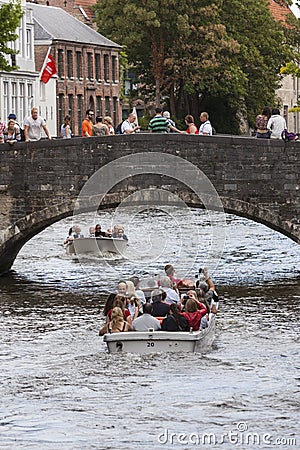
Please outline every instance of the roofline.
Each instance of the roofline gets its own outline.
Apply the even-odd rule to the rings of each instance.
[[[80,44],[93,45],[106,46],[104,47],[122,48],[122,46],[116,43],[115,43],[108,38],[102,35],[97,31],[87,25],[75,17],[66,12],[65,10],[59,7],[42,5],[31,3],[27,3],[27,5],[36,5],[31,8],[30,7],[28,8],[32,10],[33,19],[50,35],[51,35],[53,40],[58,40],[58,39],[54,37],[51,33],[49,33],[47,29],[42,25],[40,23],[36,18],[34,14],[34,7],[36,6],[44,8],[53,8],[63,12],[69,16],[70,16],[75,20],[82,26],[82,25],[89,28],[89,29],[103,37],[104,39],[108,40],[113,43],[111,44],[97,44],[89,43],[85,42],[85,43],[79,41],[76,43]],[[75,42],[69,40],[64,42]],[[60,41],[64,41],[63,39],[59,39]]]
[[[48,40],[43,40],[39,39],[34,41],[35,45],[55,45],[61,43],[67,43],[65,44],[76,46],[76,45],[89,46],[97,47],[105,49],[113,49],[117,50],[122,48],[120,45],[119,47],[109,46],[104,44],[100,44],[90,43],[78,41],[72,41],[60,39],[56,39]]]

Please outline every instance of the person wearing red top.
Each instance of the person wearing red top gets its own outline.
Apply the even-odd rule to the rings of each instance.
[[[193,329],[193,331],[198,331],[200,328],[200,323],[203,316],[207,313],[207,309],[205,305],[203,303],[199,302],[198,302],[194,299],[191,298],[186,301],[185,308],[185,312],[181,313],[188,321],[189,327]]]
[[[94,115],[93,111],[89,109],[89,110],[86,111],[86,116],[82,123],[82,137],[89,137],[93,136],[93,122],[92,120]]]
[[[182,284],[182,280],[175,277],[174,278],[175,271],[174,267],[170,264],[167,264],[164,268],[166,275],[170,278],[172,282],[178,286],[180,286]]]
[[[122,312],[123,312],[124,320],[128,322],[131,326],[132,324],[132,320],[131,315],[128,309],[126,307],[125,309],[126,297],[124,296],[119,296],[117,295],[113,303],[112,308],[108,311],[107,315],[106,322],[109,322],[111,319],[112,312],[114,307],[118,307],[121,308]]]
[[[185,118],[185,122],[188,128],[187,127],[186,133],[189,134],[194,134],[198,135],[199,133],[198,129],[194,123],[194,119],[192,115],[187,115]]]

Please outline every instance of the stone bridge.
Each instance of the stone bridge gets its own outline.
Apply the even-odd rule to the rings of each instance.
[[[300,243],[300,201],[299,197],[300,181],[300,142],[290,142],[286,144],[282,141],[260,140],[248,137],[219,136],[205,137],[173,134],[165,135],[141,134],[127,136],[111,136],[100,138],[58,140],[16,144],[12,146],[1,144],[0,151],[1,170],[0,177],[0,273],[9,270],[22,246],[34,236],[53,223],[74,213],[101,208],[115,207],[127,198],[138,192],[138,201],[143,202],[170,202],[180,198],[189,206],[219,209],[260,222]]]

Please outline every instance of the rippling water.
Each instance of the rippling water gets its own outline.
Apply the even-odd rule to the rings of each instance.
[[[1,372],[0,449],[128,449],[191,448],[251,449],[266,448],[299,449],[299,308],[299,246],[286,238],[260,225],[232,216],[227,216],[226,242],[224,252],[214,272],[214,279],[223,298],[219,312],[216,340],[211,352],[205,355],[109,355],[97,333],[102,322],[101,311],[106,291],[114,288],[117,279],[136,273],[145,278],[159,274],[169,255],[179,272],[194,271],[206,262],[207,250],[196,255],[193,242],[189,248],[182,229],[177,234],[171,214],[154,212],[157,226],[153,226],[153,218],[139,217],[140,229],[133,223],[127,259],[89,260],[79,261],[65,256],[61,244],[71,223],[67,219],[50,227],[27,244],[23,249],[14,266],[14,272],[0,279],[1,299],[0,305],[2,346],[0,350]],[[166,250],[150,262],[137,253],[144,241],[143,228],[147,234],[151,230],[158,235],[166,231],[171,237],[171,243],[164,237]],[[205,212],[195,211],[194,226],[201,228],[204,237],[208,229]],[[110,224],[110,212],[103,212],[100,219],[104,227]],[[85,217],[80,222],[85,232],[91,222],[91,218]],[[185,247],[185,253],[177,254],[180,241]],[[212,435],[201,444],[204,433]],[[181,224],[183,219],[178,212],[176,218]],[[134,237],[134,229],[140,232]]]

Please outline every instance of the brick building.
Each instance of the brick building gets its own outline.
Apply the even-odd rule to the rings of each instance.
[[[96,115],[108,115],[112,117],[115,124],[121,120],[121,110],[119,100],[120,89],[119,80],[119,54],[121,47],[117,44],[106,38],[91,28],[69,14],[62,8],[27,3],[33,12],[34,25],[35,53],[36,69],[40,71],[49,47],[58,69],[56,88],[57,112],[57,129],[58,131],[65,115],[70,114],[72,118],[72,130],[75,135],[81,135],[81,123],[85,115],[85,111],[89,108],[93,109]]]

